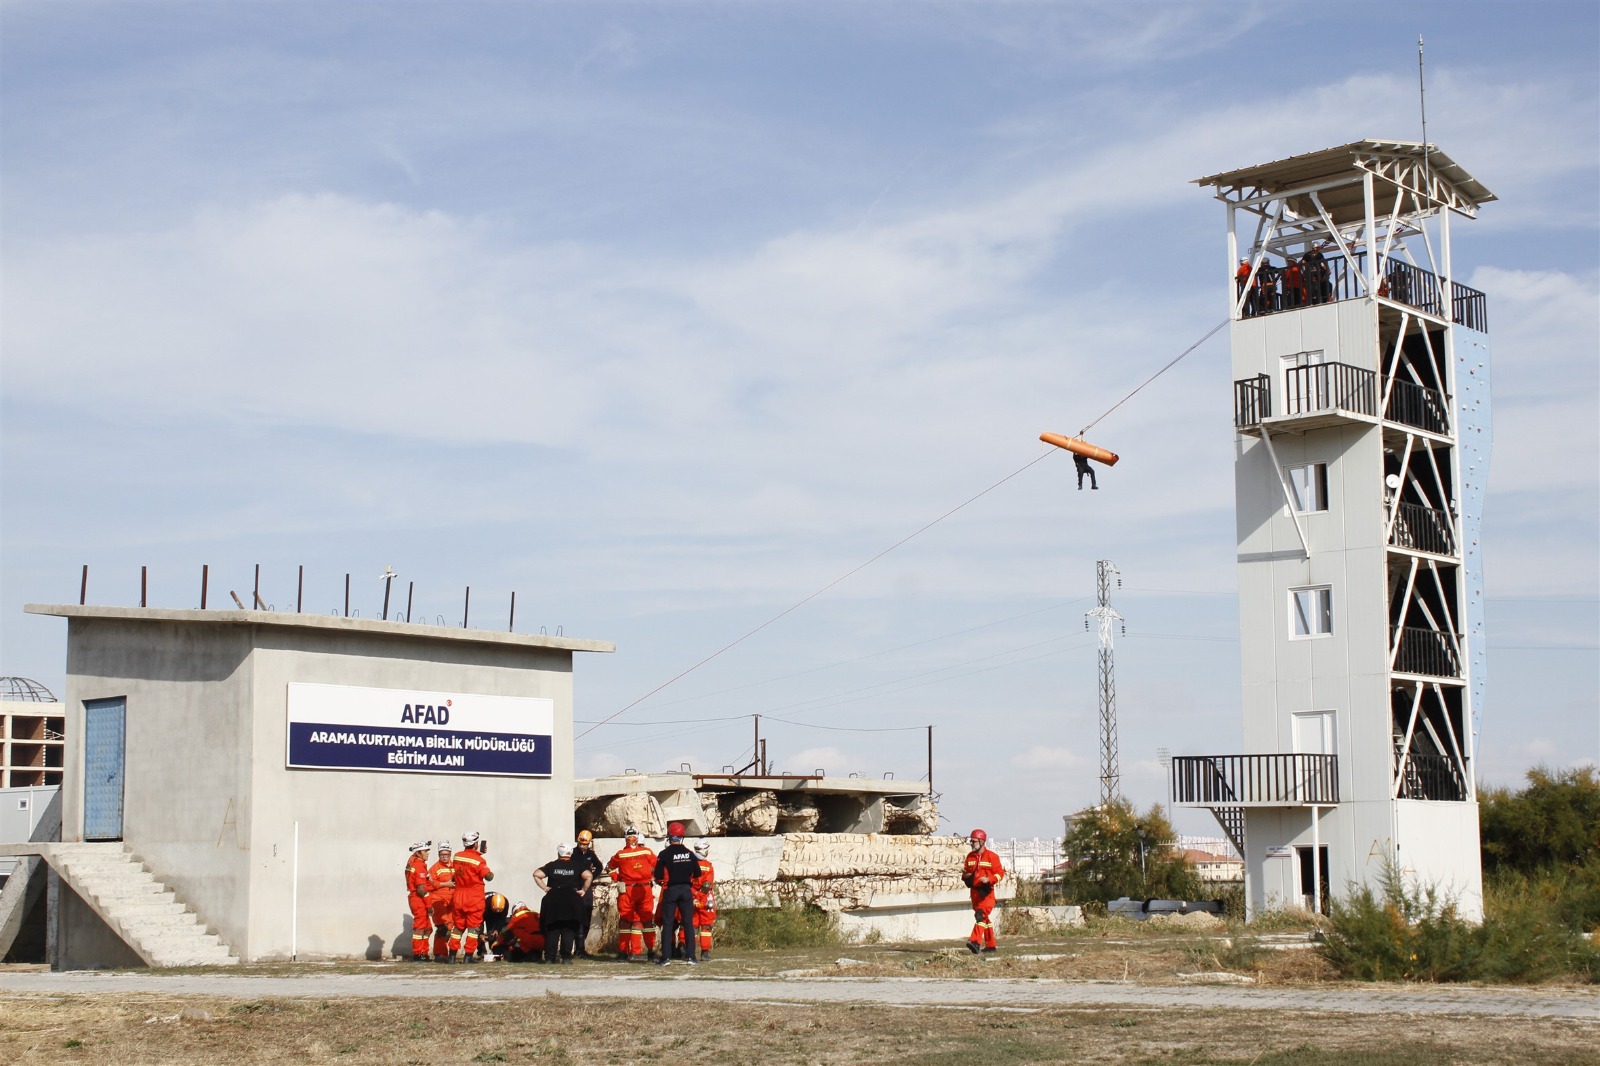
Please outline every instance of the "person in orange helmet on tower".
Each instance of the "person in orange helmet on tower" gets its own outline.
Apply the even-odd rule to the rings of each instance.
[[[428,872],[432,887],[428,899],[433,925],[433,938],[432,951],[434,962],[448,962],[449,943],[454,910],[454,873],[452,848],[447,840],[440,840],[437,849],[437,860]]]
[[[998,951],[991,916],[995,901],[995,887],[1005,874],[998,855],[987,847],[987,833],[982,829],[974,829],[969,836],[970,853],[964,859],[962,881],[969,887],[975,922],[967,947],[973,953]]]
[[[477,945],[484,916],[485,900],[484,882],[492,880],[494,875],[479,847],[481,839],[477,832],[470,831],[463,835],[463,848],[454,854],[453,863],[455,874],[452,928],[449,945],[451,962],[458,957],[464,962],[477,962]]]
[[[631,825],[626,828],[624,847],[615,853],[606,864],[605,870],[619,886],[618,893],[619,922],[618,949],[620,959],[625,962],[642,959],[654,954],[656,937],[653,926],[647,930],[645,926],[654,921],[654,893],[653,882],[656,854],[639,842],[639,830]]]
[[[404,869],[407,900],[413,918],[412,941],[412,961],[427,962],[429,957],[429,943],[432,926],[429,898],[434,886],[429,874],[428,853],[432,845],[432,841],[419,841],[411,845],[409,857]]]

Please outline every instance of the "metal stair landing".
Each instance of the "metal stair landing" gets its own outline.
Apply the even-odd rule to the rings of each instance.
[[[106,843],[55,843],[40,851],[55,871],[148,966],[160,967],[237,965],[238,960],[216,934],[208,932],[196,915],[118,842]]]

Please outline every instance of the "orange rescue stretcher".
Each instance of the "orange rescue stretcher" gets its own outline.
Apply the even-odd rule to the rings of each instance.
[[[1045,432],[1040,434],[1040,440],[1109,467],[1115,465],[1120,458],[1117,454],[1086,442],[1079,438],[1065,436],[1050,432]]]

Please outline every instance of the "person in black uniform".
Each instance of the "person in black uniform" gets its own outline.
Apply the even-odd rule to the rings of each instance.
[[[581,958],[590,958],[585,946],[592,926],[594,903],[594,885],[604,873],[605,866],[593,849],[593,833],[586,829],[578,833],[573,857],[591,873],[591,883],[580,898],[580,913],[575,954]]]
[[[684,954],[689,965],[697,965],[693,927],[694,909],[692,883],[700,877],[699,861],[695,853],[683,844],[684,824],[675,821],[669,824],[668,831],[670,843],[658,856],[654,872],[655,881],[664,886],[659,909],[665,917],[661,941],[662,952],[655,965],[668,966],[671,953],[668,946],[675,944],[680,925],[687,932]]]
[[[1084,477],[1088,475],[1091,490],[1097,490],[1098,486],[1095,473],[1088,460],[1085,456],[1075,453],[1073,457],[1077,474],[1078,490],[1082,490]]]
[[[564,843],[558,846],[558,858],[534,871],[533,878],[545,894],[541,903],[540,928],[545,940],[545,963],[570,963],[573,957],[580,914],[580,896],[591,886],[592,874],[573,855],[572,847]]]

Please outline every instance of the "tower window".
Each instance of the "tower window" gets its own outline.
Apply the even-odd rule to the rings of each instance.
[[[1331,586],[1290,589],[1292,637],[1305,638],[1327,636],[1333,633],[1331,598]]]
[[[1312,463],[1287,467],[1285,471],[1294,510],[1299,513],[1325,512],[1328,508],[1327,463]]]

